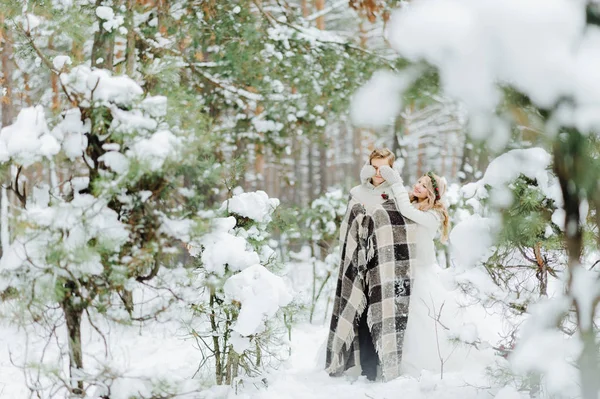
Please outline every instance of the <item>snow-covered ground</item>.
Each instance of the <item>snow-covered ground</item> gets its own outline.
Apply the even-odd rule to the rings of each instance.
[[[302,399],[306,398],[321,399],[339,398],[356,399],[374,398],[387,399],[400,397],[413,399],[426,398],[434,399],[438,398],[443,399],[493,398],[496,390],[489,388],[489,383],[483,375],[474,373],[464,374],[445,373],[443,380],[439,375],[424,372],[419,380],[408,376],[398,378],[389,382],[370,382],[363,376],[350,375],[336,378],[328,376],[323,369],[322,347],[327,335],[328,327],[305,324],[297,327],[292,338],[292,356],[280,369],[273,372],[268,377],[268,387],[257,389],[246,389],[237,395],[244,398],[271,399]],[[514,396],[498,396],[505,399],[520,398],[519,393],[513,392]],[[505,389],[500,395],[510,394],[509,389]]]
[[[200,391],[184,398],[216,399],[221,398],[291,399],[370,398],[394,398],[401,394],[403,398],[461,399],[494,397],[496,390],[489,388],[489,383],[483,375],[474,373],[464,374],[445,373],[443,380],[438,374],[422,373],[420,380],[410,377],[401,377],[388,383],[367,381],[364,377],[352,375],[336,378],[330,377],[323,369],[323,345],[327,336],[328,326],[305,324],[297,325],[293,332],[291,357],[277,369],[266,375],[266,385],[260,381],[238,388],[237,394],[233,388],[218,386],[204,390],[198,389],[203,383],[198,379],[190,380],[201,360],[201,352],[193,349],[190,341],[170,332],[154,330],[151,336],[147,331],[141,336],[129,328],[127,332],[114,330],[110,341],[113,357],[112,365],[124,371],[126,376],[113,385],[111,398],[126,398],[137,393],[147,393],[148,384],[138,376],[153,378],[155,383],[162,377],[168,376],[172,382],[174,374],[181,376],[179,383],[187,387],[181,391]],[[16,329],[5,325],[0,332],[0,398],[23,399],[30,397],[24,374],[16,365],[26,350],[24,335]],[[95,350],[103,351],[103,343],[97,342]],[[520,397],[515,392],[515,396],[497,396],[504,399]],[[15,361],[15,365],[11,364],[9,353]]]
[[[275,369],[249,383],[232,388],[225,386],[210,386],[212,377],[208,366],[196,374],[198,366],[202,361],[202,354],[186,329],[176,322],[146,323],[143,329],[118,325],[104,326],[102,331],[110,331],[105,337],[109,353],[107,361],[100,361],[105,358],[105,343],[86,322],[82,334],[85,350],[84,363],[88,370],[99,370],[106,367],[114,371],[114,381],[105,381],[111,385],[110,399],[129,399],[141,394],[147,397],[162,383],[166,386],[177,386],[178,398],[226,399],[241,398],[273,399],[386,398],[410,398],[453,399],[486,398],[509,399],[525,398],[511,388],[499,389],[485,374],[484,367],[494,362],[507,363],[504,359],[490,354],[489,348],[485,356],[476,357],[468,372],[457,373],[445,372],[442,380],[439,374],[424,371],[419,378],[405,376],[386,383],[368,381],[356,372],[338,378],[330,377],[324,370],[324,356],[330,315],[325,312],[327,298],[323,297],[317,307],[313,323],[299,320],[292,330],[289,358],[286,351],[282,356],[288,358]],[[42,340],[5,323],[0,325],[0,398],[23,399],[31,397],[28,385],[33,386],[35,374],[26,374],[17,366],[27,359],[34,361],[39,360],[45,344]],[[311,262],[295,261],[288,276],[295,283],[296,295],[302,301],[308,301],[312,267]],[[480,308],[470,307],[482,340],[491,341],[495,334],[496,322]],[[66,365],[59,360],[55,341],[45,349],[44,367],[64,367],[63,375],[68,373]],[[88,392],[90,398],[96,398],[105,393],[99,388]],[[65,328],[63,324],[57,332],[63,342]],[[212,358],[207,363],[212,366]],[[50,381],[42,380],[46,385]]]

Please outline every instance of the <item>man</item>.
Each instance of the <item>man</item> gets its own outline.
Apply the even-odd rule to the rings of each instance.
[[[339,375],[357,363],[361,364],[363,374],[370,380],[376,380],[379,364],[384,380],[389,380],[399,376],[404,332],[408,315],[408,305],[410,290],[410,253],[414,246],[412,230],[398,211],[393,200],[392,185],[402,182],[397,172],[390,173],[396,156],[387,149],[376,149],[370,154],[368,162],[361,171],[361,184],[350,191],[350,199],[345,217],[340,229],[341,261],[327,349],[326,369],[332,375]],[[382,170],[387,179],[381,175]]]

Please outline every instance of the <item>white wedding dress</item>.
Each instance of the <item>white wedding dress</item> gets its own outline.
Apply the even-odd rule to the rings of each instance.
[[[411,273],[412,284],[407,326],[405,332],[401,367],[402,373],[418,377],[423,370],[438,373],[448,371],[460,371],[466,365],[471,348],[467,345],[449,341],[450,335],[461,328],[461,313],[456,300],[456,294],[443,286],[442,277],[445,271],[437,265],[433,241],[441,224],[440,215],[435,211],[420,211],[410,203],[406,189],[400,184],[392,187],[398,209],[404,216],[417,224],[416,233],[416,254]]]
[[[450,342],[448,328],[456,331],[456,323],[460,317],[458,306],[452,296],[442,284],[440,276],[443,271],[434,263],[417,265],[412,271],[413,283],[411,290],[408,321],[404,339],[401,368],[401,372],[418,378],[423,369],[435,373],[451,371],[460,371],[464,364],[469,349],[462,344]]]

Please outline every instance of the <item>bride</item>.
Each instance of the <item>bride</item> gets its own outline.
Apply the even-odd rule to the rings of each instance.
[[[361,171],[361,180],[370,177],[372,182],[385,184],[391,192],[397,208],[402,215],[416,224],[416,255],[411,267],[411,288],[407,326],[404,335],[401,365],[402,373],[418,377],[422,370],[438,373],[450,370],[457,371],[462,368],[465,357],[465,350],[457,343],[450,342],[448,331],[458,313],[458,308],[454,299],[441,283],[435,252],[434,240],[441,229],[441,242],[447,242],[449,230],[449,218],[446,206],[441,200],[446,190],[446,180],[431,172],[421,176],[408,193],[398,172],[386,163],[380,166],[365,165]]]

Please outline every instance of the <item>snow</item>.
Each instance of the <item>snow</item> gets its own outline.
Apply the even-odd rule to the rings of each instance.
[[[15,239],[10,245],[7,250],[0,259],[0,270],[12,270],[17,269],[23,264],[23,260],[27,258],[27,252],[24,244]],[[4,281],[0,286],[4,289],[8,286],[8,282]]]
[[[104,154],[98,158],[98,162],[103,162],[109,168],[118,174],[123,174],[127,172],[129,168],[129,159],[123,154],[117,151],[109,151]]]
[[[84,317],[82,336],[84,348],[84,364],[94,373],[105,372],[107,376],[95,380],[96,384],[89,387],[86,397],[97,398],[108,393],[105,386],[110,385],[110,398],[127,399],[141,395],[151,397],[167,385],[173,386],[179,393],[201,391],[201,380],[191,378],[202,359],[202,353],[190,345],[190,341],[185,339],[175,325],[159,325],[155,323],[146,323],[141,334],[138,326],[124,326],[113,323],[105,328],[109,333],[104,334],[109,352],[106,357],[104,342]],[[38,364],[44,369],[63,369],[64,359],[52,345],[46,349],[46,342],[38,337],[42,331],[24,333],[23,329],[4,324],[0,326],[0,353],[2,357],[0,364],[0,391],[3,398],[24,399],[31,396],[27,384],[35,382],[37,373],[33,371],[26,375],[18,366],[28,361],[32,365]],[[66,335],[60,327],[55,338],[62,345],[67,346]],[[69,397],[68,393],[63,390],[47,396],[40,392],[43,398]],[[40,380],[47,390],[51,383],[50,378],[44,378]],[[188,399],[193,396],[181,396]],[[11,357],[15,364],[11,364]]]
[[[238,353],[242,353],[250,347],[250,339],[241,335],[236,331],[232,331],[230,338],[230,341],[232,345],[234,350]]]
[[[600,58],[597,51],[600,40],[600,28],[586,25],[585,2],[565,0],[508,0],[500,2],[483,2],[475,0],[425,0],[412,3],[393,12],[386,33],[389,43],[400,55],[414,61],[424,60],[438,68],[443,91],[449,96],[464,103],[469,110],[471,122],[479,119],[503,123],[492,115],[502,96],[497,85],[507,84],[527,95],[539,108],[551,108],[565,98],[573,99],[569,104],[562,104],[554,121],[564,126],[573,126],[584,132],[600,127]],[[474,136],[487,139],[498,148],[507,140],[507,129],[502,129],[502,138],[493,132],[497,129],[485,122],[473,131]],[[547,129],[548,134],[554,134],[555,130]]]
[[[89,177],[85,176],[83,177],[73,177],[71,180],[71,184],[73,188],[73,190],[77,193],[89,187]]]
[[[575,336],[570,337],[555,328],[559,319],[571,308],[571,299],[561,294],[554,298],[544,299],[537,303],[529,306],[528,311],[530,315],[519,331],[520,338],[514,351],[509,358],[512,370],[518,373],[537,372],[542,373],[546,376],[545,384],[550,393],[557,393],[578,390],[578,374],[574,362],[581,352],[581,343]]]
[[[142,395],[149,397],[160,392],[160,386],[170,386],[177,391],[182,399],[303,399],[307,398],[316,399],[345,398],[354,399],[397,397],[400,391],[404,397],[415,399],[476,399],[495,396],[499,399],[523,399],[529,396],[511,396],[517,391],[509,386],[494,386],[485,376],[473,373],[464,375],[445,373],[442,380],[439,375],[424,372],[419,379],[404,376],[386,383],[369,381],[353,374],[335,378],[326,375],[321,350],[328,334],[328,326],[300,323],[293,329],[291,337],[291,356],[282,366],[261,377],[265,379],[266,384],[257,379],[256,383],[241,384],[236,387],[218,386],[206,387],[202,378],[191,379],[203,357],[202,352],[194,347],[173,324],[146,323],[141,331],[137,326],[130,327],[110,324],[110,334],[106,334],[109,351],[109,358],[104,360],[104,343],[88,323],[84,322],[82,333],[85,349],[84,362],[95,370],[109,369],[113,378],[103,381],[111,386],[111,399],[125,399]],[[4,396],[14,399],[24,399],[29,397],[30,393],[25,384],[25,376],[21,370],[10,362],[9,349],[17,365],[22,362],[24,349],[28,348],[32,358],[41,352],[45,342],[32,334],[27,343],[23,331],[3,324],[0,328],[0,385]],[[59,364],[58,355],[48,349],[44,363],[48,367],[55,367]],[[106,392],[101,383],[87,391],[91,397],[98,397]],[[234,332],[231,337],[232,345],[241,345],[248,340]],[[66,338],[61,332],[60,338],[63,343]]]
[[[190,242],[190,232],[194,225],[193,221],[189,219],[173,219],[163,215],[161,218],[161,225],[159,231],[176,239],[186,242]],[[146,202],[145,201],[144,196],[142,198],[142,202]],[[150,195],[153,193],[149,192],[145,195]]]
[[[271,221],[273,212],[279,204],[279,200],[275,198],[269,198],[266,192],[259,190],[259,191],[247,193],[243,193],[236,195],[222,204],[221,210],[227,209],[230,214],[235,214],[240,216],[249,218],[259,223],[267,223]]]
[[[562,206],[562,193],[557,178],[550,173],[551,156],[546,150],[536,147],[525,149],[517,149],[506,152],[491,161],[483,176],[479,181],[465,185],[460,189],[466,200],[466,204],[471,206],[475,212],[480,214],[483,210],[480,200],[489,198],[490,204],[498,209],[507,207],[511,205],[513,197],[509,184],[517,179],[521,174],[537,182],[539,188],[543,195],[554,200],[557,206]],[[561,227],[564,223],[564,217],[560,222],[560,208],[551,219]]]
[[[468,323],[461,326],[458,334],[457,334],[460,341],[471,344],[476,342],[479,337],[478,330],[476,325],[472,323]]]
[[[284,126],[282,123],[269,120],[262,120],[263,115],[252,119],[252,124],[257,132],[265,133],[263,132],[277,132],[282,130]]]
[[[141,138],[137,139],[132,145],[130,150],[125,154],[129,157],[133,157],[143,163],[146,163],[150,170],[157,171],[161,169],[168,157],[176,153],[175,150],[180,141],[174,134],[167,130],[160,130],[152,134],[149,139]]]
[[[444,90],[451,95],[465,102],[470,109],[491,110],[496,106],[500,97],[496,87],[496,82],[505,82],[513,84],[531,96],[534,102],[542,106],[552,105],[561,96],[567,94],[572,84],[572,76],[576,76],[573,66],[573,47],[583,31],[585,19],[584,9],[579,3],[566,0],[533,0],[525,2],[510,0],[499,3],[470,0],[456,0],[450,1],[426,0],[411,5],[393,13],[389,26],[388,37],[392,46],[401,54],[415,60],[424,59],[439,67]]]
[[[78,108],[71,108],[65,112],[63,120],[62,120],[52,129],[51,134],[61,141],[62,149],[65,155],[72,161],[77,158],[83,155],[83,152],[87,146],[87,138],[84,134],[90,131],[90,121],[87,119],[85,123],[81,121],[81,110]]]
[[[20,111],[14,123],[4,128],[0,131],[0,162],[5,162],[12,158],[18,163],[27,166],[37,162],[43,156],[49,158],[58,153],[60,149],[60,145],[54,136],[50,134],[46,121],[43,107],[40,105],[24,108]]]
[[[72,63],[70,56],[60,55],[55,57],[52,59],[53,65],[56,70],[60,71],[67,65],[71,65]]]
[[[600,294],[600,286],[597,281],[597,273],[590,271],[579,264],[571,269],[572,277],[570,292],[577,305],[579,318],[579,324],[582,330],[586,330],[591,329],[597,299]]]
[[[2,280],[3,284],[19,286],[28,282],[28,278],[23,278],[23,273],[32,278],[35,286],[46,284],[45,280],[54,278],[58,275],[67,273],[71,276],[97,275],[104,272],[101,256],[94,248],[87,246],[91,239],[97,241],[98,245],[108,251],[117,251],[130,238],[127,226],[119,221],[117,213],[106,207],[106,203],[90,195],[76,194],[71,202],[60,202],[51,206],[37,193],[38,200],[31,202],[22,215],[35,230],[26,231],[14,239],[8,251],[0,260],[0,271],[23,269],[21,273],[13,274]],[[58,259],[54,258],[57,251],[63,255]],[[47,185],[44,190],[50,190]],[[58,269],[55,264],[61,264]],[[47,272],[55,269],[54,273]]]
[[[111,109],[111,114],[113,117],[110,127],[113,131],[130,135],[137,134],[141,134],[145,131],[155,131],[158,125],[156,120],[143,113],[141,110],[135,109],[128,111],[119,109],[118,107],[113,106]]]
[[[163,96],[149,96],[142,101],[140,105],[142,109],[148,113],[151,117],[157,118],[166,116],[167,112],[167,97]]]
[[[292,355],[283,367],[267,375],[268,387],[255,388],[249,387],[239,390],[236,397],[243,399],[318,399],[341,398],[355,399],[376,398],[393,398],[399,396],[414,399],[471,399],[489,397],[490,393],[480,391],[479,386],[490,386],[485,377],[479,374],[460,375],[446,372],[441,380],[439,375],[424,372],[419,379],[403,376],[386,383],[369,381],[352,373],[339,377],[330,377],[324,370],[324,359],[321,354],[328,332],[328,325],[299,324],[292,332]],[[492,388],[490,392],[495,392],[497,388]]]
[[[241,303],[241,308],[236,322],[232,329],[242,336],[249,336],[263,331],[265,326],[263,320],[272,318],[280,308],[289,304],[293,298],[290,290],[281,277],[275,275],[260,264],[255,264],[230,277],[225,283],[224,290],[227,297]]]
[[[103,103],[112,103],[127,107],[131,105],[133,101],[139,98],[143,95],[143,90],[137,83],[127,76],[112,76],[109,71],[101,69],[92,69],[85,65],[80,65],[75,67],[68,73],[61,73],[60,78],[63,84],[67,87],[68,91],[83,96],[88,102],[87,106],[93,101],[97,101]]]
[[[501,388],[498,392],[494,397],[494,399],[521,399],[526,397],[522,394],[515,388],[511,386]]]
[[[114,17],[114,13],[111,7],[103,6],[101,6],[96,8],[96,15],[100,18],[104,20],[109,20],[113,18]]]
[[[120,16],[115,16],[114,12],[112,8],[107,6],[100,6],[96,8],[96,15],[101,19],[106,21],[102,23],[102,27],[108,32],[110,32],[114,29],[119,28],[124,22],[124,17],[119,15]]]
[[[531,179],[535,179],[543,192],[548,196],[552,197],[555,193],[549,191],[550,180],[548,171],[552,158],[548,152],[541,148],[536,147],[525,149],[517,149],[509,151],[492,160],[487,168],[485,173],[479,184],[488,185],[495,187],[502,187],[515,180],[522,174]]]
[[[402,105],[401,96],[402,93],[412,81],[410,78],[398,75],[386,70],[381,70],[374,73],[370,80],[356,92],[351,101],[350,111],[353,122],[359,126],[372,127],[376,128],[385,126],[393,123],[395,117],[400,113]]]
[[[535,337],[530,337],[526,340],[522,340],[510,359],[513,370],[523,374],[528,371],[533,371],[543,373],[545,377],[545,386],[549,393],[556,394],[567,391],[572,391],[576,388],[579,374],[573,364],[581,351],[581,342],[574,338],[567,338],[563,332],[558,330],[538,331]]]
[[[231,270],[237,271],[242,270],[252,265],[261,263],[258,254],[254,250],[250,249],[246,240],[242,237],[238,237],[232,234],[236,223],[235,218],[231,216],[226,218],[216,218],[212,220],[212,228],[211,232],[201,237],[199,244],[204,247],[201,258],[204,268],[208,271],[220,276],[224,275],[226,265]]]
[[[474,215],[469,218],[460,222],[452,229],[449,239],[452,251],[452,255],[457,261],[459,268],[470,268],[476,266],[478,262],[484,260],[494,242],[494,232],[496,228],[496,223],[491,219],[487,218],[483,218],[477,215]]]
[[[41,23],[41,19],[37,16],[33,14],[27,12],[26,17],[26,22],[27,20],[26,27],[26,31],[30,32],[37,28]]]

